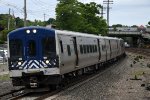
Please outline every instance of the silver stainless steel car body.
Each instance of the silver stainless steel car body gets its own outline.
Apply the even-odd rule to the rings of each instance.
[[[67,73],[83,68],[89,66],[99,63],[108,61],[114,58],[115,58],[121,54],[121,50],[120,41],[121,39],[109,37],[105,37],[88,34],[81,33],[68,31],[64,31],[56,30],[56,40],[58,44],[57,44],[59,59],[60,63],[59,66],[60,64],[59,70],[60,68],[60,73],[61,75]],[[83,50],[85,45],[86,47],[84,48],[90,48],[92,45],[92,48],[97,48],[96,52],[89,52],[91,51],[87,49],[86,54],[84,51],[82,54],[81,47]],[[74,37],[76,40],[77,48],[77,54],[75,53],[74,40],[75,42]],[[98,45],[99,46],[99,49],[100,49],[99,51],[101,52],[98,52]],[[60,50],[63,49],[63,52]],[[70,52],[70,54],[67,53]],[[99,45],[98,42],[99,40]],[[68,50],[69,49],[71,50]]]
[[[12,82],[14,86],[25,86],[32,85],[33,82],[37,84],[47,85],[54,84],[59,84],[66,74],[72,74],[77,71],[85,70],[89,68],[97,66],[101,67],[104,63],[107,63],[116,60],[117,58],[125,53],[123,40],[118,38],[106,37],[95,35],[83,33],[67,31],[63,30],[57,30],[49,29],[42,27],[26,27],[14,31],[8,35],[8,64],[9,68],[10,76],[11,77],[13,82]],[[20,40],[25,41],[22,45],[23,49],[20,54],[22,58],[13,59],[13,55],[9,54],[12,49],[10,40],[16,38],[17,35]],[[43,48],[42,39],[49,36],[54,36],[50,39],[54,42],[53,45],[54,45],[52,49],[56,50],[55,52],[47,54],[46,56],[42,54],[44,54]],[[33,59],[28,59],[29,57],[27,54],[29,50],[28,47],[28,40],[33,40],[37,46],[36,50],[37,54],[35,58],[31,57]],[[28,34],[25,33],[29,31],[29,29],[32,33],[32,30],[36,30],[36,34],[30,33],[33,35]],[[46,44],[48,45],[52,45],[51,41],[50,43]],[[44,50],[47,49],[48,48],[44,48]],[[26,39],[23,37],[26,36]],[[53,56],[52,58],[50,57]],[[53,67],[52,65],[53,62]]]

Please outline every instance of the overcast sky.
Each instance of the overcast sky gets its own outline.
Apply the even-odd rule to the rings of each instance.
[[[110,25],[114,24],[118,24],[129,25],[129,26],[134,25],[147,25],[148,21],[150,21],[150,0],[113,0],[114,3],[111,5],[112,9],[110,9]],[[40,20],[44,20],[44,12],[46,15],[46,20],[51,17],[54,18],[55,18],[55,9],[57,4],[57,0],[27,0],[27,9],[28,15],[27,19],[32,20],[36,19]],[[23,18],[23,8],[24,0],[0,0],[0,13],[4,13],[2,14],[8,13],[8,9],[11,8],[11,15],[14,10],[14,14],[16,17],[18,16],[22,18]],[[84,3],[92,2],[96,2],[96,3],[104,5],[103,4],[103,0],[78,0]],[[106,14],[104,16],[105,20],[106,18]],[[105,4],[104,6],[106,6]],[[106,9],[105,12],[106,13]]]

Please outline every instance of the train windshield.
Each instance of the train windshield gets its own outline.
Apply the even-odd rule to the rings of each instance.
[[[54,37],[45,37],[47,38],[43,38],[42,42],[43,48],[43,56],[47,56],[46,57],[50,56],[50,54],[54,54],[56,52],[55,39]]]
[[[32,57],[36,56],[36,44],[34,40],[30,40],[28,44],[28,53],[30,57]]]
[[[22,53],[23,49],[22,42],[20,39],[12,39],[12,41],[11,39],[9,43],[10,47],[10,57],[12,58],[17,57],[19,57],[17,58],[22,57]]]

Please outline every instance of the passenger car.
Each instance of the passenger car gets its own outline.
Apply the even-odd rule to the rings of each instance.
[[[29,87],[37,87],[45,85],[53,85],[60,84],[64,78],[66,78],[69,74],[74,75],[80,73],[84,73],[90,69],[96,69],[100,68],[102,64],[110,62],[115,60],[119,57],[123,55],[125,53],[124,48],[124,43],[122,39],[108,37],[104,37],[95,35],[88,34],[76,32],[57,30],[41,27],[24,27],[26,28],[21,28],[13,31],[8,34],[8,49],[9,47],[8,56],[9,63],[8,65],[10,73],[10,77],[12,78],[12,82],[14,86],[21,86],[21,85]]]

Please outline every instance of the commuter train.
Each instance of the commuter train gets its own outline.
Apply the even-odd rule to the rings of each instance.
[[[88,34],[68,31],[58,30],[42,27],[37,27],[31,26],[33,27],[26,27],[18,29],[13,31],[8,34],[8,64],[11,80],[12,78],[12,84],[15,86],[25,86],[33,88],[36,87],[53,85],[60,84],[64,78],[65,78],[69,75],[74,75],[86,73],[88,70],[93,69],[97,69],[101,68],[101,65],[117,59],[121,56],[125,54],[124,45],[124,43],[122,39],[116,38],[106,37]]]

